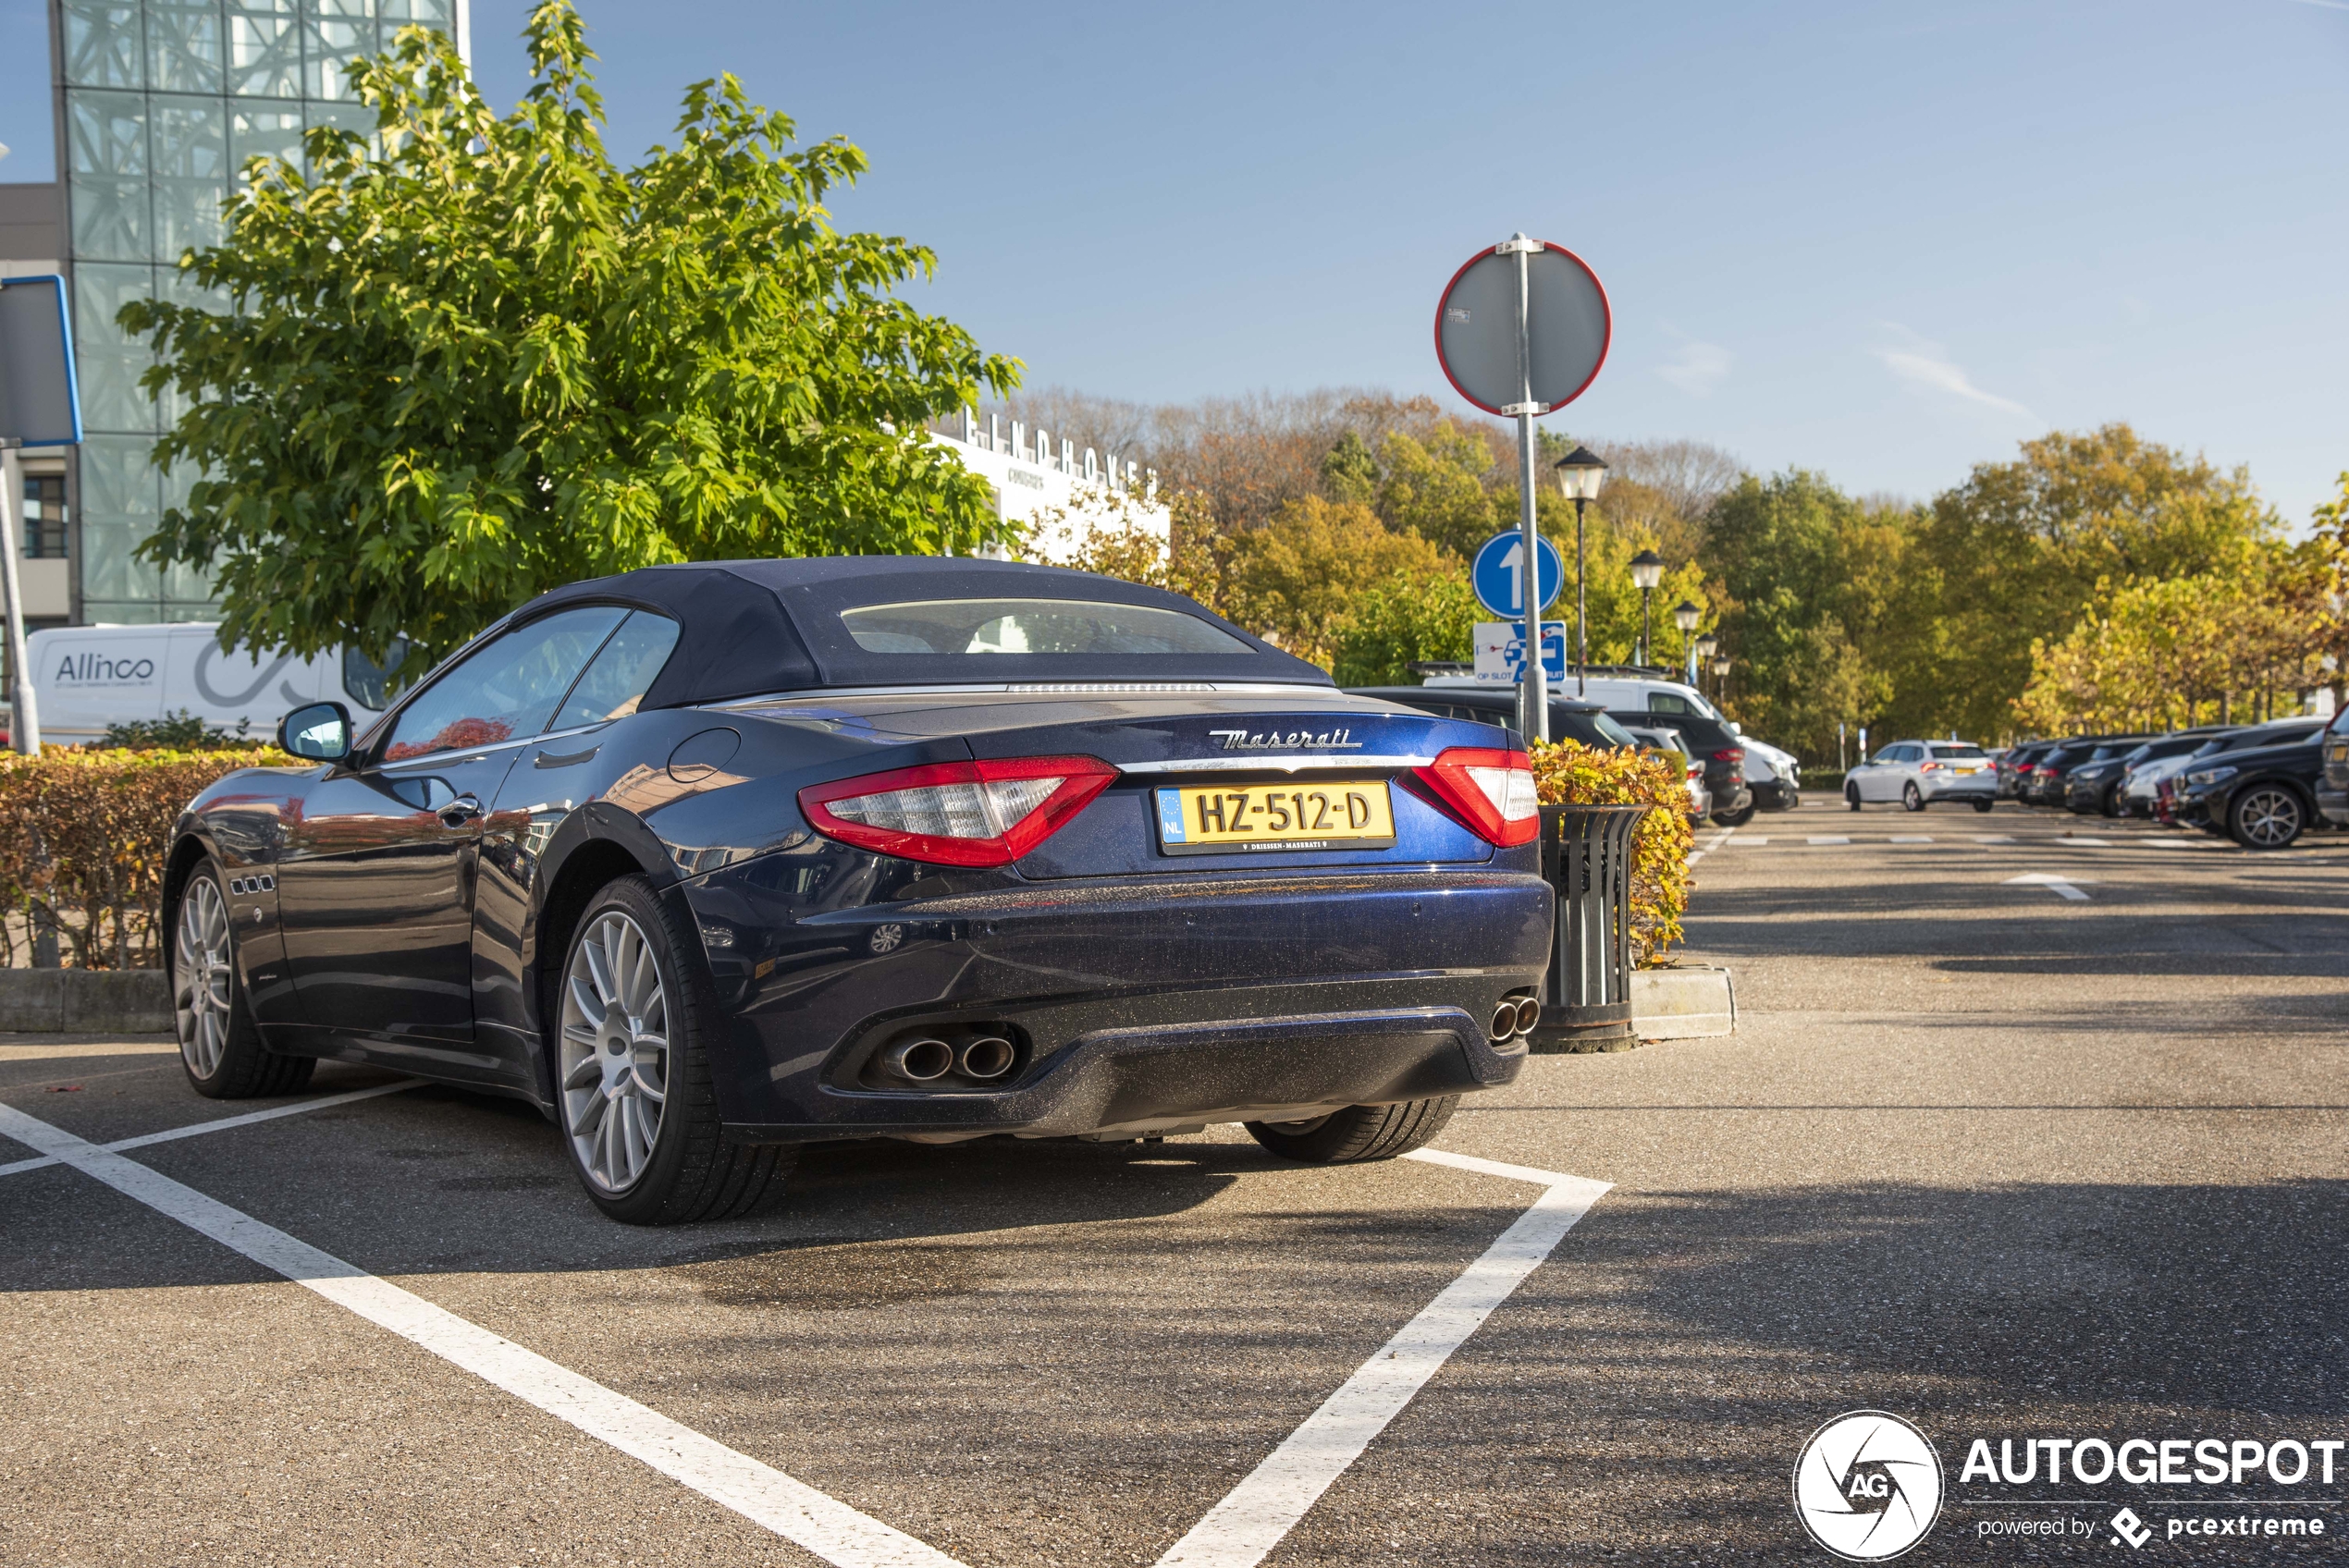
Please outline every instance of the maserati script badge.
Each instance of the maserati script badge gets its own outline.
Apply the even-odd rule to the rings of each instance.
[[[1350,739],[1350,728],[1325,731],[1253,732],[1242,729],[1223,729],[1209,731],[1210,738],[1219,741],[1224,750],[1327,749],[1335,750],[1361,749],[1362,743]]]

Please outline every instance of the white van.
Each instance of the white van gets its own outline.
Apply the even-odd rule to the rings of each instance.
[[[215,622],[148,625],[100,625],[44,630],[28,638],[43,741],[74,744],[101,739],[110,725],[175,717],[184,710],[215,728],[264,741],[273,737],[278,719],[293,709],[317,701],[342,701],[361,723],[386,705],[386,672],[353,648],[301,661],[289,654],[256,655],[250,648],[229,653],[219,645]]]
[[[1580,688],[1571,669],[1562,681],[1551,682],[1551,696],[1598,703],[1613,715],[1643,713],[1689,714],[1721,720],[1717,710],[1695,688],[1672,680],[1612,675],[1591,675]],[[1430,676],[1423,683],[1430,687],[1469,687],[1494,690],[1494,683],[1461,676]]]
[[[1599,703],[1620,722],[1631,722],[1631,717],[1640,714],[1691,714],[1724,722],[1750,752],[1761,753],[1779,778],[1794,781],[1799,776],[1799,761],[1793,754],[1745,735],[1740,726],[1726,717],[1692,686],[1673,680],[1613,674],[1589,677],[1580,689],[1570,669],[1563,681],[1554,684],[1551,695]],[[1492,684],[1470,677],[1431,676],[1423,683],[1429,686],[1461,686],[1492,689]]]

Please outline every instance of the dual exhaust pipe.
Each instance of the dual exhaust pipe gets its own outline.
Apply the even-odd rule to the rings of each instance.
[[[985,1083],[1007,1075],[1016,1061],[1016,1050],[1010,1039],[984,1035],[963,1043],[959,1047],[935,1037],[920,1037],[897,1043],[882,1052],[882,1063],[891,1073],[909,1083],[931,1083],[956,1070],[966,1079]]]
[[[1532,996],[1504,998],[1495,1009],[1488,1030],[1494,1040],[1506,1040],[1515,1035],[1529,1033],[1538,1023],[1542,1009],[1539,998]]]

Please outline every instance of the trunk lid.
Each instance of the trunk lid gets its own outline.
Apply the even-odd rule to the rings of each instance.
[[[980,760],[1074,754],[1096,757],[1118,768],[1122,777],[1060,830],[1014,864],[1019,876],[1039,881],[1133,875],[1308,867],[1399,868],[1489,863],[1494,847],[1400,780],[1449,747],[1491,748],[1497,738],[1491,727],[1445,718],[1380,701],[1311,688],[1112,688],[806,696],[760,704],[759,712],[812,719],[910,741],[960,738]],[[1194,787],[1290,799],[1333,786],[1384,787],[1393,816],[1394,844],[1361,848],[1271,848],[1167,853],[1162,793]],[[1287,834],[1272,840],[1277,847],[1315,841]]]

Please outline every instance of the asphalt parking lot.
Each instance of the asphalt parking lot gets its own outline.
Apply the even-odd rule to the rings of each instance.
[[[2349,1437],[2349,1212],[2342,1142],[2349,1110],[2349,834],[2258,856],[2209,839],[2019,809],[1847,812],[1831,801],[1704,838],[1688,958],[1734,969],[1741,1018],[1735,1036],[1533,1060],[1518,1084],[1463,1106],[1438,1147],[1471,1160],[1311,1170],[1275,1163],[1236,1128],[1156,1145],[851,1145],[807,1156],[785,1212],[756,1221],[646,1232],[604,1222],[574,1189],[552,1128],[530,1109],[327,1065],[300,1101],[215,1104],[187,1091],[166,1041],[0,1037],[0,1137],[1,1562],[643,1563],[1287,1564],[1821,1561],[1789,1507],[1789,1476],[1805,1434],[1838,1413],[1874,1406],[1916,1420],[1940,1448],[1950,1500],[1921,1561],[2112,1557],[2107,1538],[1982,1541],[1979,1524],[2069,1501],[2276,1500],[2280,1488],[1968,1489],[1957,1471],[1971,1436]],[[2325,1559],[2349,1531],[2349,1472],[2287,1500],[2335,1533],[2288,1544],[2158,1542],[2144,1554],[2216,1562]],[[289,1104],[294,1112],[167,1140],[162,1133]]]

